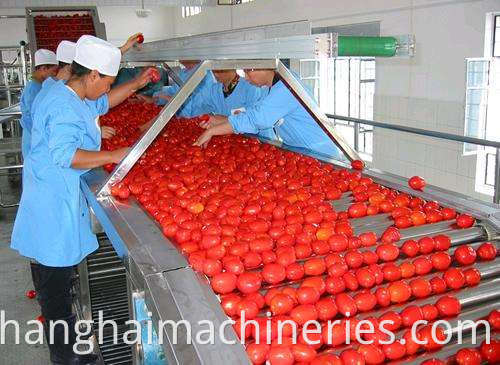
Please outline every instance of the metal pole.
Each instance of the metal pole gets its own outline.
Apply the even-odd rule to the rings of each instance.
[[[495,180],[494,195],[493,202],[499,205],[500,201],[500,148],[496,148],[495,165]]]
[[[500,142],[492,141],[447,133],[427,130],[417,128],[409,127],[363,119],[343,116],[328,114],[326,114],[327,118],[347,121],[374,126],[391,130],[395,130],[419,135],[423,135],[431,137],[450,140],[478,145],[500,148]]]
[[[184,83],[171,67],[165,62],[164,61],[163,66],[167,73],[178,86],[181,87],[185,84]]]

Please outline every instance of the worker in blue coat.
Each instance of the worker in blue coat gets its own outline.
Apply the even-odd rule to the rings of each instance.
[[[176,84],[168,86],[164,86],[161,90],[154,93],[152,97],[144,95],[138,95],[138,99],[148,102],[153,102],[159,105],[166,105],[179,90],[180,86]],[[199,84],[177,112],[177,115],[187,115],[191,114],[190,107],[190,100],[206,87],[209,87],[215,83],[214,77],[211,71],[208,71],[205,76]],[[184,66],[178,74],[179,78],[182,82],[186,82],[193,73],[200,62],[198,61],[185,60],[179,62]]]
[[[257,86],[268,86],[269,90],[267,95],[251,107],[247,108],[245,112],[229,116],[212,116],[208,122],[201,126],[207,129],[194,144],[198,146],[206,147],[212,136],[239,133],[257,134],[263,130],[273,128],[279,140],[285,144],[294,147],[301,147],[327,156],[334,159],[343,159],[343,155],[330,139],[280,79],[274,70],[245,70],[247,78],[251,83]]]
[[[51,322],[62,321],[67,323],[70,336],[65,336],[66,329],[62,326],[54,325],[53,342],[49,342],[51,361],[55,364],[96,364],[97,358],[93,355],[77,355],[72,347],[76,342],[75,317],[72,312],[71,281],[73,266],[78,264],[89,254],[98,248],[96,237],[91,231],[88,205],[80,187],[80,176],[90,169],[112,163],[119,163],[129,150],[124,148],[113,151],[100,151],[101,133],[99,126],[99,116],[131,95],[136,90],[151,80],[150,72],[144,72],[136,81],[135,87],[123,86],[117,87],[106,96],[119,69],[121,54],[118,48],[96,37],[85,35],[78,40],[72,70],[72,75],[66,84],[62,81],[56,82],[40,103],[34,117],[31,150],[25,161],[25,184],[15,222],[11,240],[11,247],[40,266],[39,298],[45,322],[46,337]]]
[[[57,74],[58,68],[58,63],[55,53],[49,50],[44,49],[40,49],[35,52],[34,59],[34,71],[32,74],[32,78],[27,84],[22,93],[20,101],[21,116],[22,138],[22,154],[24,159],[29,152],[29,148],[31,137],[31,129],[32,125],[31,110],[35,98],[42,88],[42,83],[48,78]]]

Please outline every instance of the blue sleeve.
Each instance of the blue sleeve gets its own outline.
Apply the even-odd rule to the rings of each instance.
[[[75,114],[73,110],[69,108],[64,108],[64,109],[56,111],[48,119],[46,127],[49,153],[53,163],[60,167],[69,168],[76,152],[83,144],[83,140],[85,133],[84,127],[86,123],[79,116]]]
[[[26,129],[31,130],[32,126],[32,120],[31,111],[33,103],[37,95],[41,89],[41,87],[36,87],[32,81],[25,88],[21,96],[20,105],[20,109],[22,114],[21,119],[21,126]]]
[[[260,130],[265,129],[272,128],[278,120],[284,117],[297,107],[297,102],[292,94],[284,87],[277,87],[273,90],[264,98],[248,108],[246,111],[238,114],[229,116],[229,122],[236,133],[250,133],[257,134]]]
[[[212,83],[212,87],[206,86],[201,88],[198,93],[193,93],[183,105],[179,116],[186,117],[192,117],[204,114],[215,112],[214,101],[212,96],[215,91]]]
[[[99,98],[95,100],[85,99],[86,103],[89,107],[93,109],[94,113],[97,115],[102,115],[106,114],[109,110],[109,98],[107,93],[99,97]]]
[[[152,96],[154,97],[160,95],[160,94],[172,96],[179,90],[179,86],[177,85],[173,85],[169,86],[165,86],[159,91],[154,92]],[[157,105],[163,105],[167,104],[167,101],[159,98],[156,102]]]

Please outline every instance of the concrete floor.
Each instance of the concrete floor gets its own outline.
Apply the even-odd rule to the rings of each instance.
[[[46,345],[27,345],[24,340],[26,332],[37,328],[32,325],[28,326],[27,322],[37,318],[40,314],[40,309],[36,300],[28,299],[25,295],[26,291],[33,288],[28,261],[10,248],[10,237],[17,208],[0,209],[0,311],[5,311],[5,320],[15,320],[19,322],[20,343],[16,345],[13,326],[6,327],[5,338],[1,338],[2,332],[0,327],[0,365],[50,365],[49,354]],[[3,203],[19,202],[19,191],[18,184],[11,185],[6,176],[0,176],[0,189],[3,193]]]

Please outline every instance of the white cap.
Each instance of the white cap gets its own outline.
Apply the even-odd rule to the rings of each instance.
[[[58,65],[58,62],[56,58],[56,54],[53,52],[49,50],[45,49],[38,49],[35,53],[34,57],[35,61],[35,67],[41,65]]]
[[[83,35],[78,40],[76,44],[76,55],[73,61],[91,70],[97,70],[99,73],[110,76],[116,76],[118,72],[121,59],[121,51],[114,45],[96,37],[89,35]]]
[[[63,62],[69,64],[73,63],[72,62],[75,57],[76,47],[76,43],[70,41],[64,40],[59,43],[59,44],[56,51],[56,55],[57,61]]]

